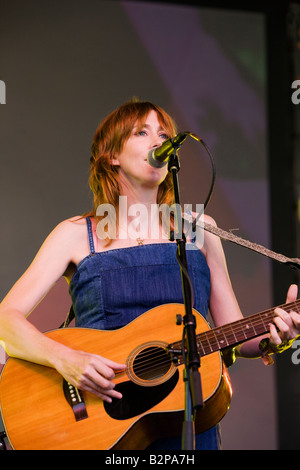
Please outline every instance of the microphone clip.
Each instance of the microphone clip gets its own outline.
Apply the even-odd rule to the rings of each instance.
[[[171,172],[174,170],[177,172],[180,170],[180,162],[177,153],[180,147],[180,146],[178,143],[177,145],[173,145],[174,151],[170,156],[168,162],[168,171]]]
[[[173,137],[175,138],[171,139],[171,143],[173,148],[173,152],[170,154],[168,162],[168,171],[170,172],[174,169],[177,173],[180,169],[180,164],[179,159],[177,153],[185,139],[191,133],[187,132],[183,132]]]

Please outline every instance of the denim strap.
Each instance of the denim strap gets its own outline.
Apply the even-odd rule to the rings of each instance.
[[[90,249],[90,253],[93,254],[95,253],[95,250],[93,238],[92,223],[90,218],[88,216],[86,219],[88,234],[89,245]]]

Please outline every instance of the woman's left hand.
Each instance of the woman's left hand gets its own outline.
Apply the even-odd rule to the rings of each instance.
[[[287,344],[296,338],[300,333],[300,314],[294,311],[288,313],[284,310],[280,308],[276,308],[274,312],[275,314],[274,320],[274,324],[270,324],[270,346],[275,352],[279,345],[283,344]],[[294,302],[297,298],[298,292],[298,285],[292,284],[289,289],[287,294],[286,303]]]

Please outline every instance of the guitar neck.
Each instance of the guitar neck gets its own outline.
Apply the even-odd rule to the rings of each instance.
[[[247,317],[225,325],[208,330],[197,335],[196,338],[199,356],[204,356],[225,349],[229,347],[233,347],[248,340],[262,335],[269,332],[270,324],[273,323],[274,313],[276,307]],[[300,314],[300,299],[293,302],[279,306],[279,307],[289,313],[293,310]],[[182,342],[171,344],[170,346],[175,349],[180,349]]]

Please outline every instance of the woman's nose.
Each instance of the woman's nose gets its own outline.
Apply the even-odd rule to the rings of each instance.
[[[161,146],[163,142],[162,138],[161,137],[157,137],[153,139],[153,143],[152,148],[156,148]]]

